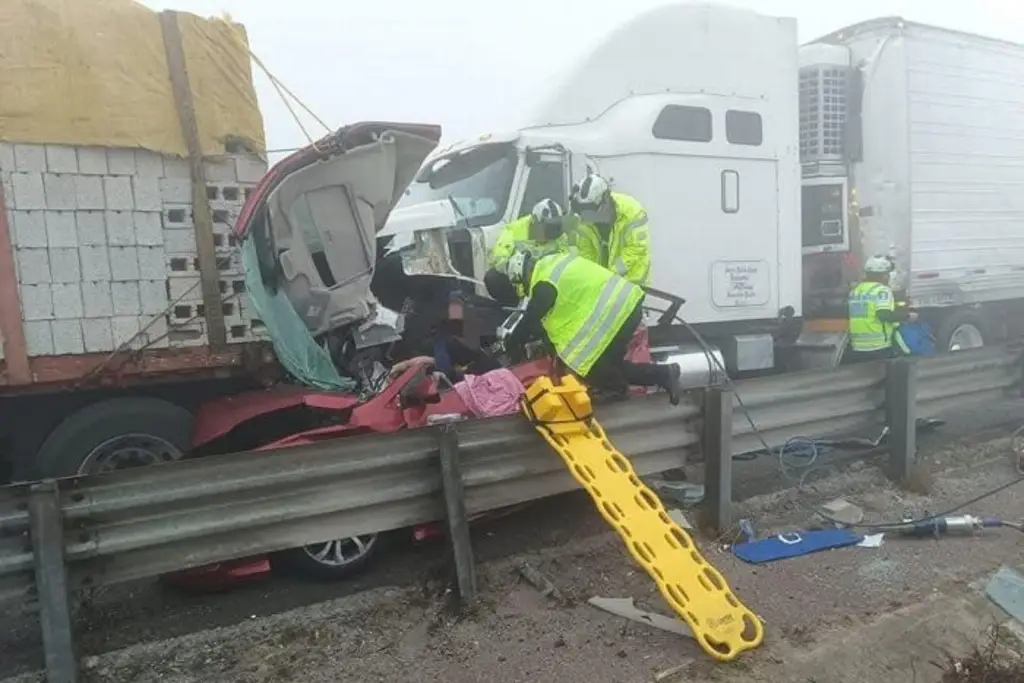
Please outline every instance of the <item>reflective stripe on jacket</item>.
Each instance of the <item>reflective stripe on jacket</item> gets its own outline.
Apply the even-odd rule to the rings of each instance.
[[[530,291],[540,282],[548,282],[556,288],[557,294],[554,306],[542,320],[543,328],[561,360],[581,377],[585,377],[643,298],[643,291],[635,285],[586,259],[571,254],[561,255],[544,256],[535,264],[530,282]]]
[[[651,253],[647,214],[640,203],[628,195],[612,192],[611,197],[615,210],[615,220],[609,233],[607,244],[602,239],[601,232],[596,225],[581,222],[575,231],[574,244],[578,247],[580,255],[610,270],[636,284],[649,285],[651,277]]]
[[[850,293],[848,300],[849,329],[851,349],[857,352],[868,352],[882,350],[892,346],[897,324],[881,322],[876,315],[879,310],[895,311],[895,299],[891,288],[884,284],[869,281],[858,284]]]

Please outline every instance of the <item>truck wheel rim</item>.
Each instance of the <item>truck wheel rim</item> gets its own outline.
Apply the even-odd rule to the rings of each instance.
[[[166,440],[156,436],[144,434],[129,434],[114,437],[96,446],[86,457],[79,468],[79,473],[88,474],[112,471],[178,460],[182,455],[182,451]]]
[[[984,346],[983,336],[978,328],[971,324],[966,323],[957,327],[950,336],[949,345],[949,351],[956,351],[979,348]]]
[[[340,539],[305,546],[303,550],[317,563],[333,567],[341,567],[351,564],[369,553],[378,540],[378,534],[372,534]]]

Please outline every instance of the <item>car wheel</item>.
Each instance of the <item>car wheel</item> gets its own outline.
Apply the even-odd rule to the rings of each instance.
[[[331,540],[275,553],[271,556],[272,567],[278,572],[324,581],[334,581],[350,578],[364,570],[378,554],[384,542],[383,534],[367,534],[354,537]]]

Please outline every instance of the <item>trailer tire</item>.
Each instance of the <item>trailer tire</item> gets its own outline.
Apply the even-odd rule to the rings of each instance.
[[[188,451],[194,416],[188,411],[167,401],[143,397],[109,399],[87,406],[64,419],[48,436],[37,453],[31,468],[37,477],[59,477],[93,473],[180,459]]]
[[[941,353],[984,347],[989,334],[986,325],[981,315],[973,311],[964,310],[951,313],[941,322],[935,335],[937,350]]]

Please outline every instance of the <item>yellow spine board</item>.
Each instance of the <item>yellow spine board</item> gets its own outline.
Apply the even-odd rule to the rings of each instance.
[[[600,425],[591,416],[590,398],[585,389],[575,378],[565,377],[558,386],[548,378],[540,378],[527,389],[524,410],[542,436],[565,461],[574,478],[588,491],[601,515],[619,533],[631,555],[649,574],[670,606],[690,627],[698,644],[711,656],[722,661],[732,661],[742,652],[758,647],[763,641],[763,624],[754,613],[739,602],[720,573],[705,560],[688,534],[670,519],[657,496],[640,481],[627,458],[610,443]]]

